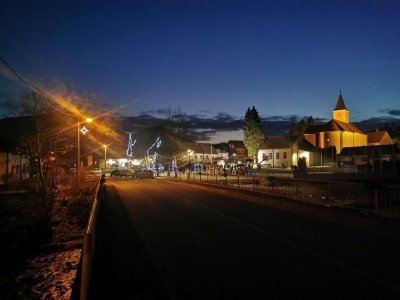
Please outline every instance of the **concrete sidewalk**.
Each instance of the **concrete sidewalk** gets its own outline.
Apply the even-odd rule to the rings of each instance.
[[[89,299],[167,299],[169,298],[158,276],[145,245],[135,229],[135,225],[129,217],[120,199],[112,185],[107,184],[106,189],[100,193],[100,207],[96,240],[95,259],[89,295]]]

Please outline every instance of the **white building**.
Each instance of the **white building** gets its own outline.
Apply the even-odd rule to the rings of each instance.
[[[258,152],[258,159],[261,167],[274,168],[286,168],[292,166],[297,166],[299,159],[304,157],[308,166],[312,165],[314,160],[313,150],[313,146],[309,143],[303,139],[298,136],[273,136],[267,138],[261,148]]]

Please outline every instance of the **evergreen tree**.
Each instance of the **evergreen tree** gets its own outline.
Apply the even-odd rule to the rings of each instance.
[[[244,144],[247,149],[249,156],[254,158],[255,162],[257,158],[258,151],[260,147],[264,141],[265,137],[261,128],[261,122],[257,111],[253,105],[252,109],[248,108],[245,115],[244,134]]]

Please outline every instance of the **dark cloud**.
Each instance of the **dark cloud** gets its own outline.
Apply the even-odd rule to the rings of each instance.
[[[396,116],[400,116],[400,110],[389,110],[388,113],[389,115]]]
[[[197,140],[208,140],[218,132],[242,130],[244,126],[244,119],[236,117],[224,112],[220,112],[213,116],[207,116],[200,114],[184,114],[184,126],[192,130],[195,135]],[[260,117],[261,121],[263,132],[268,136],[284,135],[288,133],[292,123],[302,120],[307,120],[308,116],[291,115],[281,116],[277,115],[275,116]],[[155,111],[148,111],[139,116],[125,117],[123,123],[125,131],[129,132],[133,132],[145,127],[160,125],[168,125],[168,119],[153,115]],[[364,131],[369,131],[377,129],[382,129],[388,126],[392,127],[400,125],[400,120],[389,116],[387,117],[379,117],[371,118],[358,122],[353,123]],[[323,123],[330,120],[322,118],[314,118],[314,123]],[[397,114],[396,110],[392,110],[393,115]]]
[[[372,131],[378,129],[384,130],[390,127],[396,127],[400,126],[400,119],[391,117],[373,117],[375,118],[371,118],[357,122],[354,122],[354,124],[364,131]]]
[[[198,140],[208,140],[218,132],[242,130],[244,126],[244,119],[229,114],[221,111],[214,116],[207,116],[200,114],[184,114],[184,125],[188,128],[192,129]],[[268,135],[282,135],[287,134],[293,121],[297,121],[306,117],[302,117],[295,115],[289,116],[274,116],[261,118],[263,131]],[[128,132],[134,132],[140,128],[159,125],[168,125],[168,120],[155,116],[156,112],[159,116],[159,111],[151,111],[143,112],[140,116],[126,117],[123,122],[124,130]]]
[[[390,115],[391,116],[396,116],[394,117],[400,116],[400,110],[398,109],[390,109],[386,108],[388,109],[383,109],[378,112],[383,113]]]
[[[214,129],[210,129],[206,130],[197,130],[195,131],[196,139],[201,141],[205,141],[210,140],[211,136],[212,137],[219,132],[218,130]]]
[[[276,121],[284,121],[282,122],[291,121],[297,121],[303,118],[297,115],[288,115],[286,116],[275,116],[261,117],[261,120],[264,121],[268,122],[269,121],[273,122]]]

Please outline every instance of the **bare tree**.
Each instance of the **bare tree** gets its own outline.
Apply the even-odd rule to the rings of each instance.
[[[186,119],[185,114],[181,109],[179,106],[173,111],[169,107],[165,114],[166,124],[167,129],[168,129],[181,136],[185,137],[189,137],[192,135],[192,131]]]
[[[35,186],[37,191],[41,196],[41,213],[42,217],[49,217],[53,205],[56,187],[61,178],[55,160],[58,153],[68,148],[68,131],[64,130],[66,125],[65,118],[60,118],[60,112],[57,112],[49,103],[48,99],[39,94],[32,91],[27,91],[19,98],[17,111],[20,115],[30,117],[32,128],[31,127],[32,134],[21,142],[21,146],[30,158],[31,164],[31,168],[30,172],[33,180],[37,182]]]

